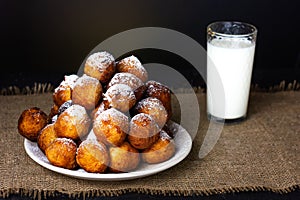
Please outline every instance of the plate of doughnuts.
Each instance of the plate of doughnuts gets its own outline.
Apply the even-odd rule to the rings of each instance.
[[[94,53],[87,57],[82,75],[64,75],[64,79],[54,90],[52,95],[53,104],[48,114],[36,106],[22,111],[18,121],[18,132],[25,138],[24,143],[25,150],[29,157],[42,166],[58,173],[82,179],[110,181],[111,180],[128,180],[152,175],[172,167],[182,161],[190,153],[192,146],[192,140],[188,132],[179,124],[172,119],[172,107],[171,102],[172,92],[166,85],[154,80],[148,80],[148,73],[138,58],[132,55],[116,61],[110,52],[103,51]]]
[[[76,178],[82,179],[104,181],[114,181],[127,180],[145,177],[155,174],[170,168],[174,166],[183,160],[189,153],[191,149],[192,145],[192,141],[190,136],[188,132],[182,127],[174,121],[171,125],[175,131],[174,138],[175,143],[176,151],[172,158],[164,162],[155,164],[140,163],[137,169],[133,171],[120,173],[93,173],[87,172],[82,169],[78,169],[72,170],[59,167],[52,165],[47,158],[43,152],[41,151],[36,142],[33,142],[27,139],[24,140],[24,145],[26,152],[29,156],[32,159],[40,165],[46,168],[55,172]]]

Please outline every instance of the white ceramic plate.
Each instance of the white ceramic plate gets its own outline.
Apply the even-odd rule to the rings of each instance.
[[[69,176],[81,179],[95,180],[104,181],[108,181],[127,180],[139,178],[155,174],[162,171],[167,169],[177,164],[183,160],[189,153],[191,149],[192,145],[192,140],[189,134],[183,127],[176,123],[172,122],[171,125],[173,130],[176,130],[174,139],[176,146],[176,151],[172,158],[162,163],[156,164],[148,164],[144,163],[139,166],[135,171],[126,173],[106,173],[102,174],[98,173],[88,173],[82,169],[72,170],[66,169],[59,167],[50,164],[48,160],[42,151],[38,147],[36,142],[32,142],[26,139],[25,138],[24,144],[25,150],[28,155],[36,162],[40,165],[50,170]]]

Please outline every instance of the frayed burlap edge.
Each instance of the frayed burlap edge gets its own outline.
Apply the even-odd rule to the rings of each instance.
[[[32,87],[28,86],[26,86],[22,88],[15,86],[10,86],[6,88],[2,88],[0,92],[0,95],[24,95],[39,94],[53,92],[54,90],[54,86],[50,83],[34,83],[34,84]]]
[[[0,92],[0,95],[28,95],[37,94],[48,93],[53,92],[55,87],[50,83],[34,83],[33,87],[27,86],[23,87],[25,88],[20,88],[16,86],[10,86],[6,88],[2,88]],[[251,87],[251,91],[256,92],[270,92],[289,91],[300,91],[300,84],[299,82],[295,80],[291,82],[288,82],[284,80],[278,84],[268,87],[262,87],[257,84],[252,84]],[[200,87],[193,87],[193,91],[199,93],[204,93],[206,92],[206,88],[202,87],[198,86]],[[179,93],[186,93],[191,92],[191,90],[186,88],[175,88],[177,89],[172,89]]]
[[[133,189],[111,190],[93,190],[85,192],[65,192],[56,190],[54,191],[34,190],[22,189],[12,189],[8,190],[0,191],[0,198],[8,198],[12,195],[18,195],[22,197],[29,197],[35,200],[39,200],[44,199],[51,197],[62,197],[78,199],[78,198],[82,199],[98,197],[107,197],[118,196],[130,193],[133,193],[149,195],[172,196],[205,196],[221,194],[226,194],[244,192],[273,192],[279,194],[286,194],[300,189],[300,185],[293,185],[286,188],[277,189],[261,186],[235,187],[223,188],[207,189],[198,191],[190,190],[163,190],[139,188]]]

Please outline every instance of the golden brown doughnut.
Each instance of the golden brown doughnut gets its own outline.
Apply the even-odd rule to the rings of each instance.
[[[37,107],[32,107],[34,108],[30,108],[23,111],[18,120],[18,132],[24,137],[31,141],[37,141],[37,138],[39,133],[48,123],[48,118],[47,114]]]
[[[168,114],[167,120],[169,120],[170,119],[172,114],[171,101],[171,90],[166,86],[156,81],[152,80],[146,82],[146,86],[145,97],[154,97],[160,100],[164,106]]]
[[[103,102],[107,108],[114,108],[119,110],[120,111],[125,113],[126,112],[134,106],[136,102],[136,98],[133,91],[128,85],[122,84],[117,84],[108,88],[108,89],[103,96]]]
[[[56,138],[45,150],[45,152],[46,156],[50,163],[56,166],[68,169],[74,169],[77,165],[76,160],[75,160],[77,148],[76,144],[73,140],[66,138]]]
[[[88,110],[94,109],[98,103],[102,96],[102,86],[100,82],[96,79],[92,77],[88,76],[84,74],[83,76],[79,77],[77,81],[75,82],[72,94],[72,100],[74,104],[78,104],[83,106],[84,107]]]
[[[127,138],[129,142],[134,148],[139,149],[145,149],[149,147],[154,143],[155,143],[159,136],[159,128],[157,124],[153,118],[149,115],[144,113],[141,113],[136,115],[131,119],[130,124],[130,129],[129,134]]]
[[[45,126],[40,132],[37,139],[38,147],[42,150],[40,151],[45,152],[46,149],[57,137],[56,133],[54,129],[54,124],[49,124]]]
[[[125,141],[120,147],[110,147],[109,152],[110,158],[109,171],[114,172],[128,172],[133,170],[136,169],[139,164],[140,160],[140,158],[139,151],[132,147],[129,143]]]
[[[148,79],[148,73],[141,63],[139,59],[136,57],[132,55],[132,56],[124,58],[117,63],[117,71],[120,72],[126,72],[131,73],[138,77],[139,78],[144,82],[146,82]]]
[[[98,140],[105,143],[106,144],[118,146],[122,144],[124,141],[129,130],[129,121],[127,116],[121,112],[113,108],[111,108],[104,111],[98,115],[94,121],[93,126],[93,130],[95,135]]]
[[[84,107],[80,106],[81,105],[74,104],[67,109],[62,113],[59,116],[56,121],[54,125],[54,128],[58,137],[62,137],[69,138],[74,140],[78,140],[80,138],[84,138],[87,134],[89,132],[89,128],[91,123],[91,121]]]
[[[131,112],[132,115],[136,115],[138,113],[145,113],[150,115],[156,122],[161,129],[167,121],[168,114],[165,108],[160,100],[154,97],[148,97],[144,99],[143,99],[137,103],[136,104],[132,109]]]
[[[65,102],[72,99],[72,92],[74,85],[74,84],[78,78],[78,76],[76,75],[68,75],[64,76],[64,79],[57,88],[56,87],[52,95],[54,103],[59,107]]]
[[[171,137],[163,130],[161,130],[159,139],[151,146],[143,151],[142,153],[142,157],[144,161],[151,164],[164,162],[165,161],[171,158],[175,153],[175,144]]]
[[[84,69],[84,73],[99,80],[102,83],[107,83],[111,78],[115,72],[116,66],[114,57],[109,53],[105,51],[101,51],[103,52],[98,52],[94,53],[88,57],[85,63]]]
[[[93,173],[102,173],[106,170],[109,163],[109,156],[108,151],[106,147],[103,143],[96,140],[87,139],[80,144],[77,150],[76,160],[79,166],[85,170],[85,171]]]
[[[124,72],[120,73],[116,73],[112,78],[109,83],[107,87],[108,88],[114,85],[119,84],[124,84],[129,86],[133,90],[137,100],[141,99],[146,87],[143,81],[133,74]]]

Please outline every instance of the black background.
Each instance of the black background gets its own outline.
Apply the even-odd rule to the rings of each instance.
[[[287,1],[255,0],[248,1],[236,0],[203,0],[199,1],[167,0],[156,0],[148,1],[144,0],[77,1],[58,1],[52,0],[32,1],[0,0],[0,12],[1,64],[0,87],[15,85],[20,87],[38,82],[49,82],[55,84],[61,81],[65,74],[76,73],[83,60],[92,49],[107,38],[123,31],[134,28],[151,26],[169,28],[184,33],[198,42],[206,49],[206,26],[213,21],[222,20],[229,20],[244,21],[255,25],[258,29],[258,35],[252,82],[261,86],[266,86],[277,84],[282,80],[291,81],[300,79],[300,23],[299,6],[296,0]],[[170,66],[179,67],[188,73],[189,69],[188,64],[172,55],[162,53],[163,62],[167,61]],[[144,52],[145,61],[141,55],[142,62],[151,62],[155,56],[150,57],[154,51]],[[193,81],[194,86],[200,83]]]

